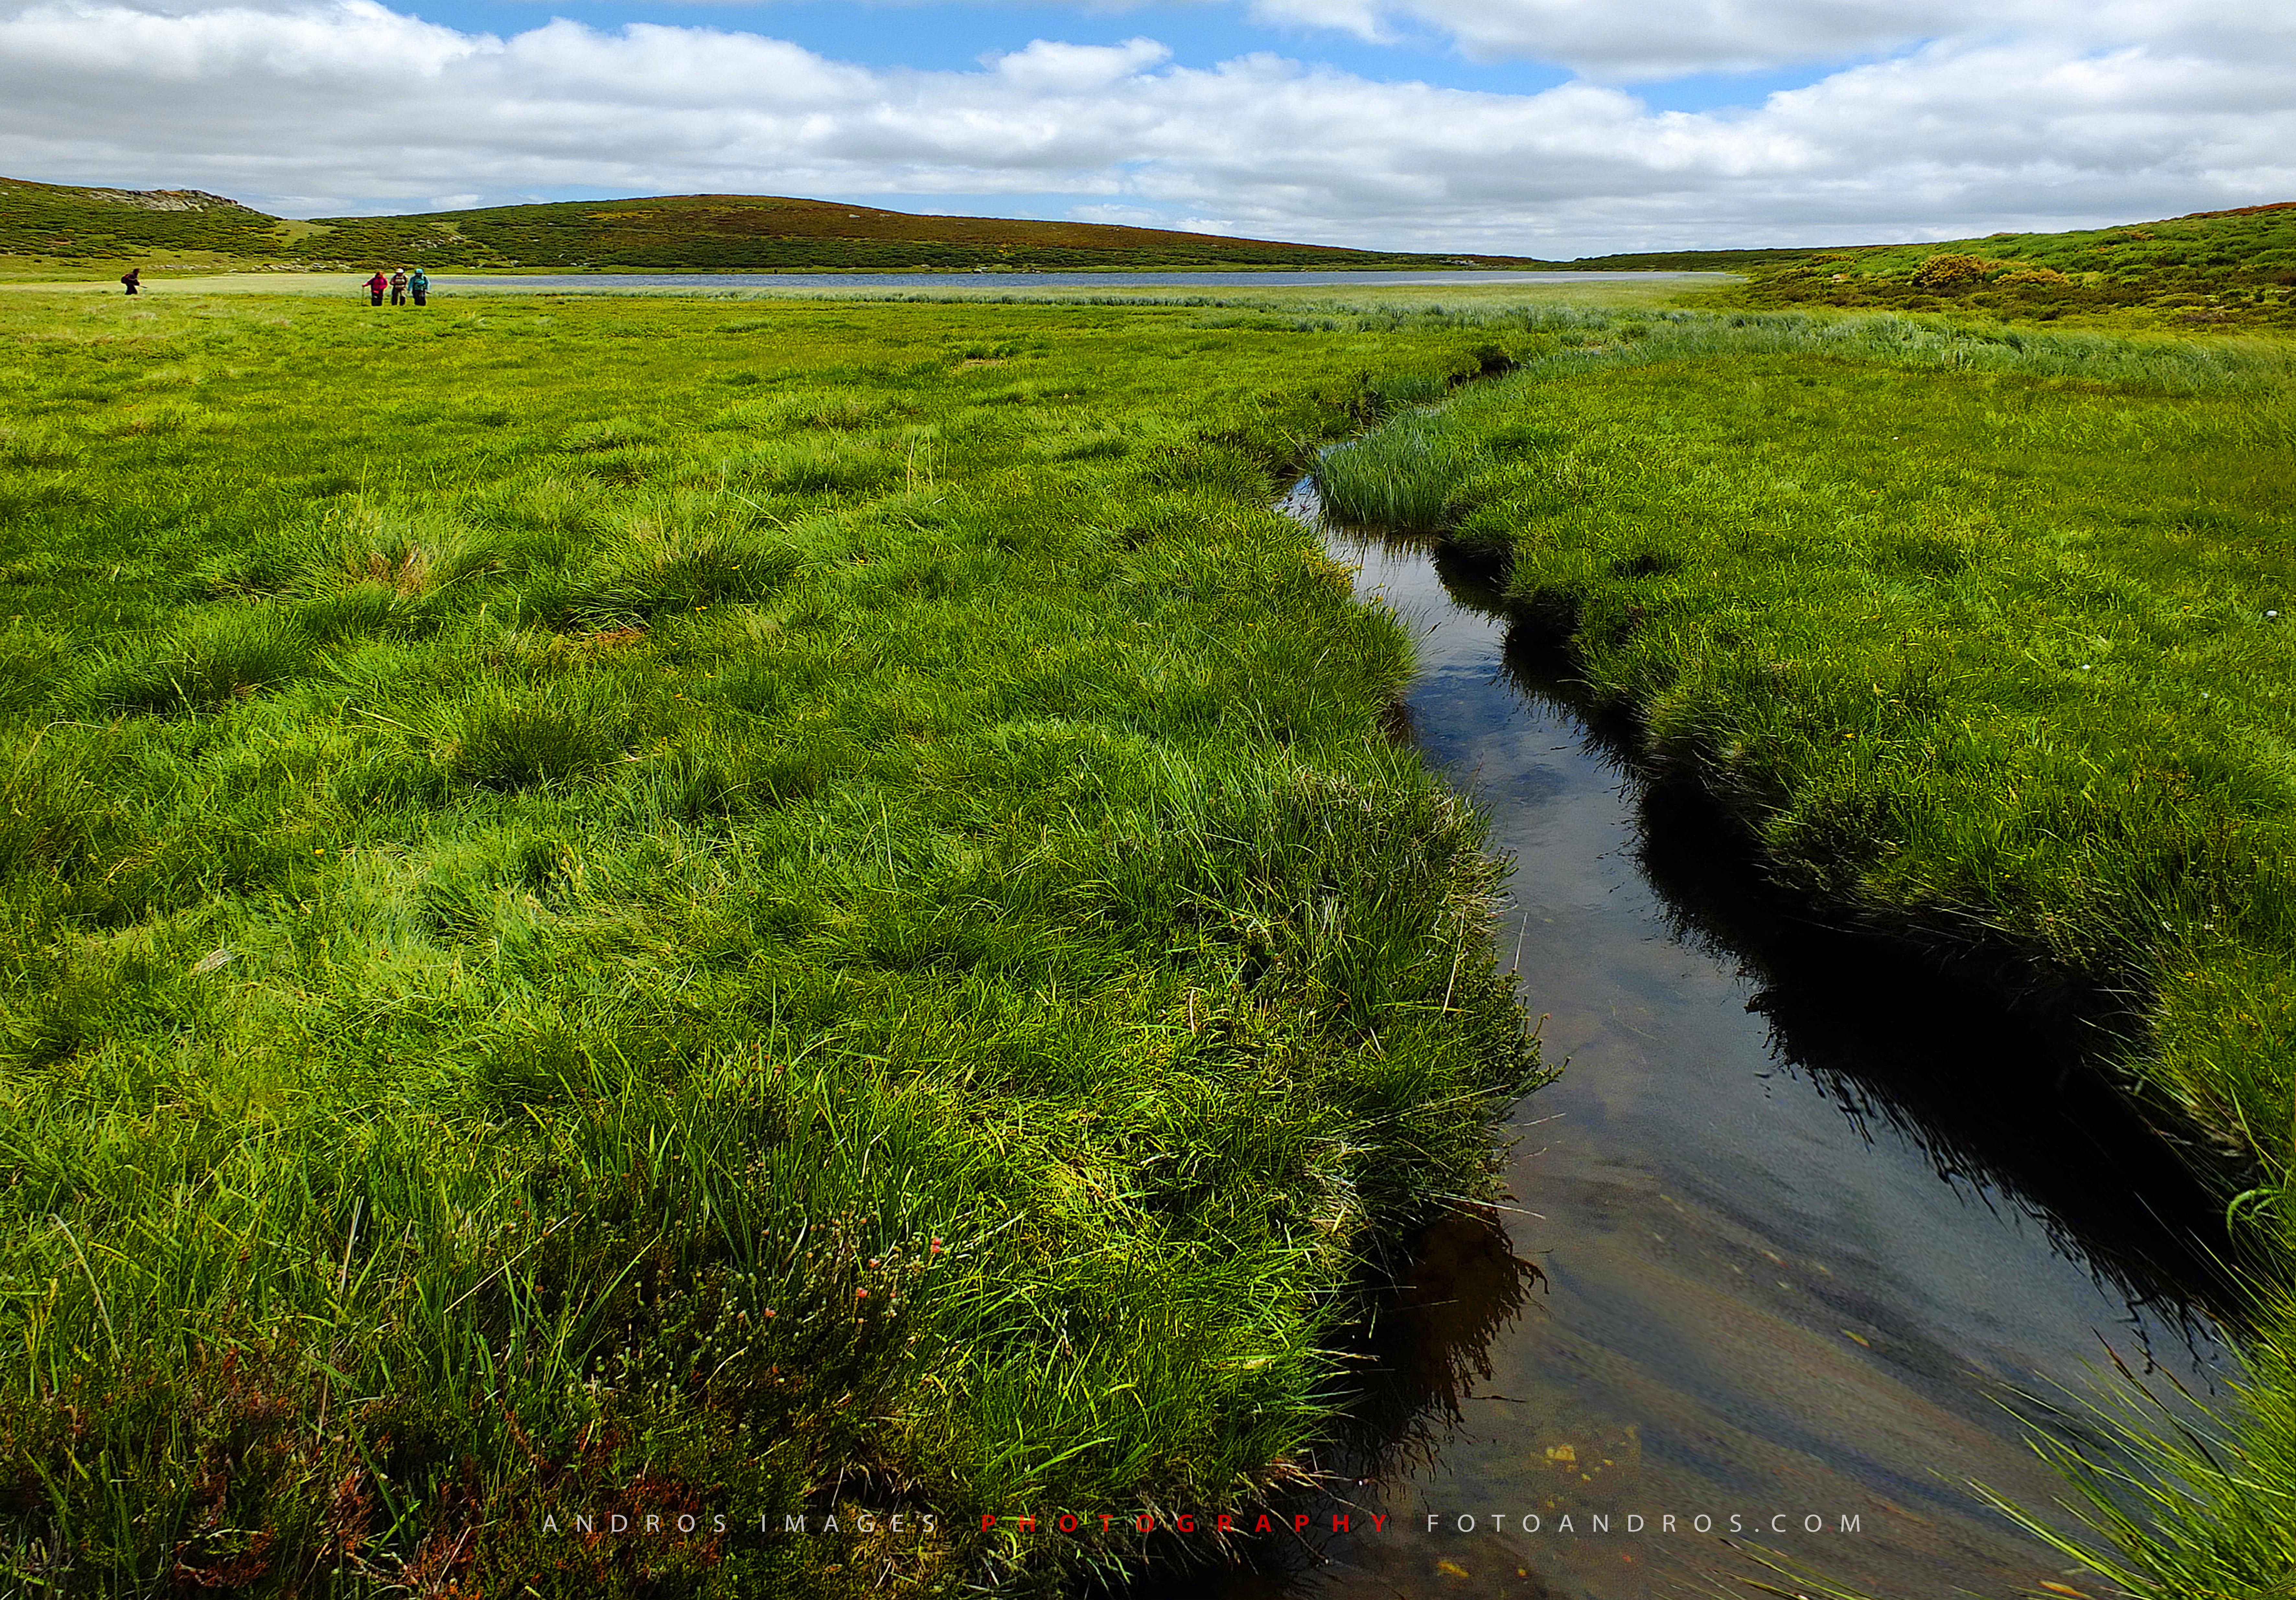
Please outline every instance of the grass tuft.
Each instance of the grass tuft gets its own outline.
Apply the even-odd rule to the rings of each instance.
[[[624,754],[629,726],[626,710],[592,685],[562,681],[533,685],[487,684],[454,709],[442,745],[446,767],[456,781],[500,791],[564,785],[595,775]]]
[[[1462,481],[1476,475],[1492,459],[1480,442],[1441,411],[1404,414],[1360,440],[1326,452],[1318,458],[1311,472],[1327,514],[1348,526],[1408,534],[1429,534],[1445,531],[1453,520],[1455,492]]]
[[[308,642],[290,619],[266,610],[230,609],[202,616],[148,644],[130,644],[98,662],[87,675],[84,693],[87,708],[101,714],[159,714],[214,711],[281,684],[299,673],[309,655]]]

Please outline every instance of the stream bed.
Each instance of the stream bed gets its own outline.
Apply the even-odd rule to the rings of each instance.
[[[1160,1579],[1144,1594],[1340,1597],[1445,1595],[1613,1600],[1748,1590],[1756,1546],[1887,1596],[2011,1595],[2042,1582],[2081,1584],[2066,1562],[1984,1505],[1969,1481],[2045,1506],[2062,1488],[2025,1444],[2029,1396],[2089,1386],[2107,1351],[2220,1396],[2225,1354],[2210,1316],[2212,1204],[2054,1039],[1892,952],[1805,923],[1767,898],[1741,848],[1695,803],[1632,779],[1574,709],[1572,686],[1511,634],[1488,588],[1424,545],[1324,536],[1364,597],[1394,606],[1422,641],[1408,712],[1418,747],[1492,818],[1492,848],[1513,857],[1498,946],[1560,1077],[1515,1108],[1499,1225],[1461,1216],[1420,1241],[1415,1272],[1372,1336],[1377,1377],[1356,1439],[1318,1464],[1352,1486],[1315,1504],[1308,1538],[1251,1540],[1256,1569]],[[1300,490],[1286,509],[1314,521],[1313,494]]]

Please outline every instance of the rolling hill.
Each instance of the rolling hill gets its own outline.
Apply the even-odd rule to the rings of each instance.
[[[1747,278],[1726,299],[1748,307],[1826,306],[2190,325],[2296,325],[2296,202],[2256,206],[2099,229],[1911,244],[1625,253],[1556,262],[1525,257],[1374,251],[1111,225],[915,214],[839,202],[773,196],[694,195],[532,204],[386,217],[283,220],[204,191],[89,188],[0,178],[0,266],[87,271],[135,261],[151,269],[366,268],[389,264],[515,271],[742,271],[1485,267],[1730,271]]]
[[[1738,271],[1751,279],[1734,297],[1752,307],[1809,304],[1916,310],[1963,309],[2046,321],[2070,315],[2136,315],[2144,320],[2176,324],[2296,324],[2296,202],[2281,202],[2104,228],[2048,234],[1997,234],[1980,239],[1829,250],[1767,250],[1622,255],[1576,261],[1574,267],[1660,267]]]
[[[226,261],[265,258],[280,253],[287,224],[226,198],[195,190],[139,191],[45,185],[0,177],[0,257],[63,262],[127,262],[160,253],[184,257],[203,266]]]
[[[72,265],[131,261],[203,268],[280,265],[365,267],[401,262],[440,268],[682,271],[1279,267],[1364,268],[1549,266],[1526,258],[1380,252],[1110,225],[920,215],[821,201],[765,196],[697,195],[511,206],[404,216],[287,221],[201,191],[94,189],[0,179],[0,256]]]

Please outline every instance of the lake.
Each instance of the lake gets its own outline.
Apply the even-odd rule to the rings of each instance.
[[[1528,286],[1610,282],[1726,280],[1734,275],[1684,272],[1327,271],[1144,271],[1141,272],[881,273],[594,273],[432,276],[436,288],[523,288],[538,290],[628,288],[1061,289],[1202,288],[1206,289],[1366,286]]]

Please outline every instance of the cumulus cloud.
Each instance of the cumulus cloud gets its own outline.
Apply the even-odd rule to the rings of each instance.
[[[0,172],[72,181],[197,185],[307,216],[537,193],[762,192],[840,196],[947,196],[957,209],[1010,195],[1069,195],[1081,215],[1329,242],[1565,255],[1613,249],[1915,237],[2123,219],[2296,195],[2296,52],[2258,45],[2281,21],[2157,7],[2155,37],[1988,35],[1933,41],[1739,110],[1658,111],[1622,88],[1582,80],[1529,95],[1374,80],[1259,53],[1209,68],[1181,67],[1153,40],[1094,47],[1043,41],[961,72],[861,68],[757,33],[638,23],[607,31],[562,19],[512,37],[460,33],[360,0],[0,0]]]

